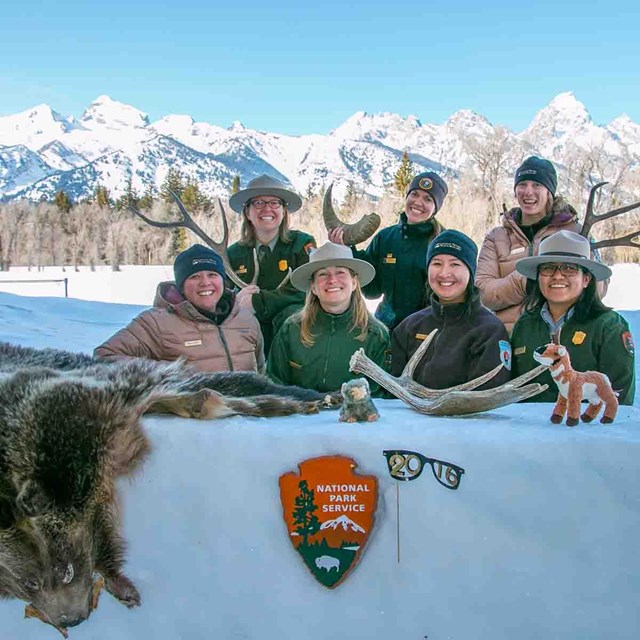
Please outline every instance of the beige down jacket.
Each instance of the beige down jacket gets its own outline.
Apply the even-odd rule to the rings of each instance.
[[[204,316],[180,294],[172,281],[158,284],[153,308],[144,311],[122,329],[94,350],[94,356],[107,360],[116,360],[137,357],[161,361],[174,361],[182,356],[195,367],[204,372],[227,371],[256,371],[264,374],[265,366],[262,336],[258,322],[251,312],[240,308],[235,301],[229,315],[219,324]]]
[[[536,233],[531,244],[516,222],[515,216],[519,209],[512,209],[502,215],[502,225],[491,230],[485,237],[479,254],[475,282],[480,291],[482,303],[496,314],[505,324],[509,333],[520,315],[526,292],[526,278],[515,270],[515,263],[522,258],[538,254],[539,244],[545,238],[561,230],[580,232],[582,225],[578,222],[575,210],[562,198],[557,198],[550,222]]]

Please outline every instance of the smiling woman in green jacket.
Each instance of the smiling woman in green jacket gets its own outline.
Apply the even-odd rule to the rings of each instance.
[[[555,342],[567,348],[574,371],[597,371],[607,375],[621,405],[633,405],[635,393],[635,350],[628,323],[622,316],[602,303],[596,288],[596,282],[611,277],[611,269],[591,258],[590,240],[570,231],[559,231],[541,242],[538,256],[521,259],[516,265],[518,272],[532,281],[532,288],[525,302],[525,312],[515,324],[512,335],[513,361],[512,376],[516,377],[538,366],[532,355],[536,349],[550,342]],[[556,402],[557,390],[549,371],[545,371],[535,381],[549,385],[549,389],[527,400],[533,402]]]
[[[373,317],[366,307],[360,287],[371,281],[376,270],[366,261],[354,259],[350,248],[328,242],[312,253],[309,263],[296,269],[291,276],[291,282],[297,289],[307,292],[304,308],[286,321],[274,338],[267,364],[267,374],[276,382],[296,385],[324,392],[340,390],[342,383],[357,377],[349,371],[350,356],[361,347],[370,359],[383,367],[389,346],[389,335],[385,326]],[[372,395],[381,395],[379,387],[371,383]]]

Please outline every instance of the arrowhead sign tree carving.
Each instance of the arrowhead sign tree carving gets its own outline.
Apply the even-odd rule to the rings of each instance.
[[[326,587],[333,588],[342,582],[358,563],[373,527],[378,494],[377,476],[365,476],[354,473],[357,466],[353,459],[342,456],[324,456],[299,463],[299,473],[291,472],[282,475],[279,481],[283,515],[291,542],[314,577]]]

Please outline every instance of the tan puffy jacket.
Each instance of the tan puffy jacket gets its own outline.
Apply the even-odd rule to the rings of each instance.
[[[558,197],[550,223],[536,233],[531,244],[514,219],[518,209],[512,209],[502,215],[502,226],[493,228],[485,237],[479,254],[475,282],[480,291],[482,303],[496,314],[505,324],[509,333],[521,313],[525,296],[526,278],[515,270],[515,264],[519,259],[538,254],[540,242],[545,238],[561,230],[580,232],[582,224],[578,222],[575,210],[562,199]],[[602,297],[606,292],[607,283],[599,283],[599,291]]]
[[[107,360],[116,360],[138,357],[161,361],[173,361],[183,356],[196,368],[204,372],[227,371],[256,371],[264,374],[265,366],[262,335],[257,320],[251,312],[234,305],[229,316],[218,325],[203,315],[179,293],[173,282],[163,282],[158,285],[153,308],[144,311],[122,329],[94,350],[94,356]]]

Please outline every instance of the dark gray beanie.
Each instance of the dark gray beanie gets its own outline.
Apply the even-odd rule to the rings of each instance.
[[[436,213],[439,211],[448,192],[448,188],[446,182],[434,172],[425,172],[414,177],[409,186],[406,195],[415,190],[421,190],[430,194],[435,203],[436,209]]]
[[[539,183],[546,187],[554,197],[555,196],[557,187],[557,174],[554,165],[548,160],[535,156],[531,156],[524,161],[516,171],[514,182],[514,188],[518,183],[529,180]]]
[[[225,278],[225,269],[222,259],[218,253],[211,249],[200,244],[196,244],[179,254],[174,261],[174,276],[177,288],[182,292],[184,282],[189,276],[200,271],[213,271]]]
[[[443,254],[454,256],[461,260],[469,269],[471,276],[471,282],[475,279],[478,251],[476,243],[470,238],[461,232],[456,230],[445,230],[437,236],[428,246],[426,264],[428,269],[430,262],[435,256]]]

